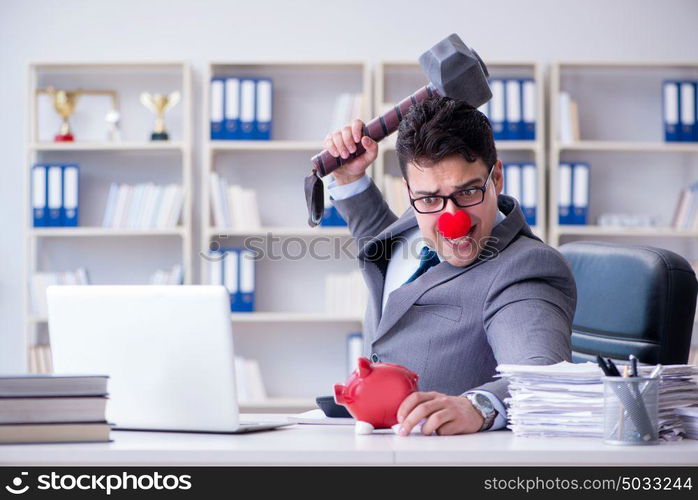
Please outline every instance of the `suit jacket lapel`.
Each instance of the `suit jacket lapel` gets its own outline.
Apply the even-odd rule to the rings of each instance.
[[[494,228],[488,243],[477,259],[471,264],[465,267],[456,267],[444,261],[434,267],[418,279],[393,291],[387,300],[384,316],[378,315],[379,323],[371,341],[375,342],[387,333],[407,311],[426,291],[478,266],[483,263],[494,258],[511,243],[511,242],[521,231],[528,236],[536,238],[525,223],[525,219],[515,199],[501,194],[498,199],[498,205],[500,210],[507,215],[506,219]],[[381,298],[378,305],[379,309],[382,302],[382,291]]]

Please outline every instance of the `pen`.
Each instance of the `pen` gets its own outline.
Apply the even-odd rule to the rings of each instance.
[[[637,357],[631,354],[629,357],[629,359],[631,366],[631,376],[633,377],[637,377],[638,375],[638,361]]]

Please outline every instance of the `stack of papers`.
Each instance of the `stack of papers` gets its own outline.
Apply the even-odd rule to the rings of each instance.
[[[682,424],[685,431],[686,435],[689,439],[698,439],[698,407],[689,407],[685,408],[681,408],[676,411],[682,421]]]
[[[499,365],[497,369],[503,377],[509,380],[510,397],[504,401],[508,406],[509,428],[518,436],[560,437],[603,437],[603,371],[594,363],[576,363],[562,362],[554,365]],[[698,386],[693,378],[698,374],[698,367],[691,365],[670,365],[664,367],[659,388],[659,434],[661,439],[670,440],[681,439],[685,434],[683,422],[676,410],[698,404]],[[641,366],[639,375],[648,376],[654,366]]]

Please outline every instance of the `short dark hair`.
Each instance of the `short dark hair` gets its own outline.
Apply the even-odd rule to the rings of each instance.
[[[463,101],[447,97],[433,97],[414,105],[400,123],[396,147],[401,171],[404,178],[407,179],[407,165],[413,161],[423,167],[427,167],[452,155],[459,155],[469,162],[473,162],[480,158],[489,169],[497,162],[497,155],[491,126],[486,116]]]

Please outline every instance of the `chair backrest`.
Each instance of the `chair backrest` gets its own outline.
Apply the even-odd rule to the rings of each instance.
[[[686,260],[674,252],[654,247],[595,242],[575,242],[560,246],[559,250],[570,263],[577,284],[577,305],[572,328],[572,360],[577,363],[595,359],[597,354],[626,361],[631,353],[644,363],[680,364],[687,363],[695,314],[698,285],[694,271]]]

